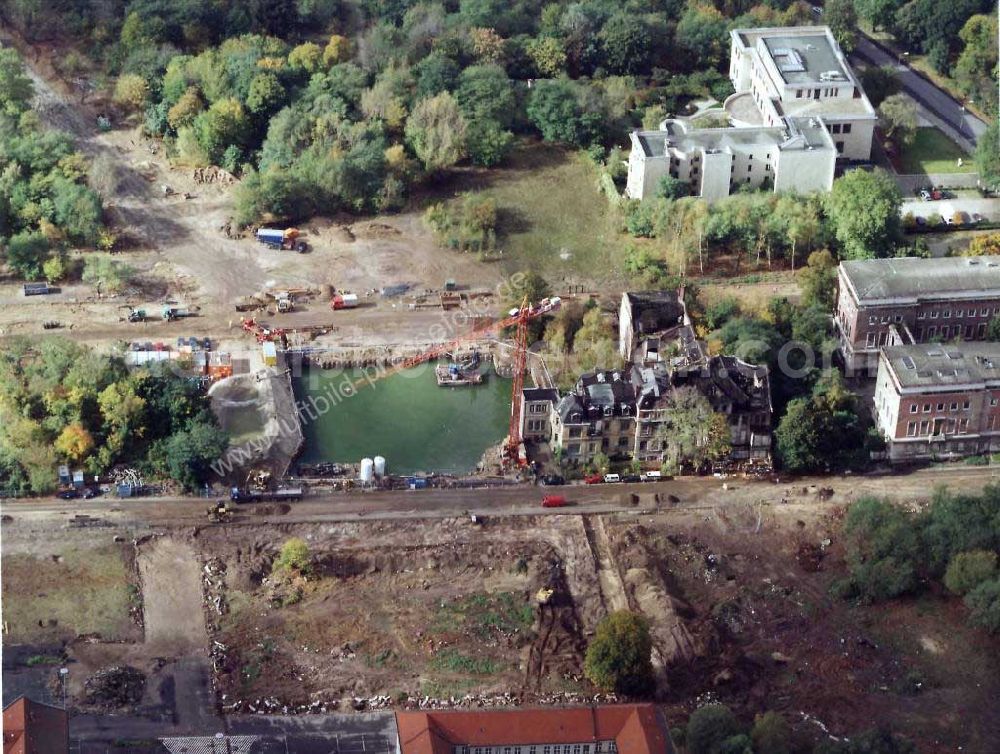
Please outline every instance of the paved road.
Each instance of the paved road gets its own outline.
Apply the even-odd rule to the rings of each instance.
[[[920,103],[954,132],[950,135],[974,146],[978,139],[987,130],[987,124],[974,115],[963,109],[961,105],[948,94],[919,75],[908,66],[900,64],[896,57],[887,53],[864,35],[859,32],[856,48],[852,55],[872,64],[889,66],[896,69],[902,89]]]

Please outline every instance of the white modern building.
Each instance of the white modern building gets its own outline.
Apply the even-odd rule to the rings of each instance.
[[[653,195],[661,178],[668,174],[689,184],[691,194],[713,202],[746,185],[756,188],[769,184],[776,191],[812,192],[830,190],[837,158],[850,161],[868,161],[877,117],[827,26],[732,30],[730,77],[737,91],[724,104],[731,128],[697,128],[697,120],[665,120],[658,131],[633,131],[626,194],[639,200]]]

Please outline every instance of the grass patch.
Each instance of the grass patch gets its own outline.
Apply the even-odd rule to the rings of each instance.
[[[601,191],[597,169],[581,154],[550,145],[527,143],[516,149],[505,167],[461,179],[460,190],[481,192],[481,197],[493,199],[496,206],[496,249],[503,252],[500,258],[506,271],[535,270],[551,281],[563,278],[611,282],[606,275],[621,279],[626,238],[620,229],[620,220]],[[461,203],[464,199],[456,198],[449,203]]]
[[[431,630],[437,633],[462,633],[486,640],[499,634],[508,635],[524,632],[534,624],[534,607],[521,596],[511,592],[478,593],[459,598],[441,604],[433,619]]]
[[[900,158],[901,170],[907,174],[954,173],[970,173],[976,170],[974,162],[962,149],[938,129],[931,127],[923,127],[917,129],[913,142],[903,148]],[[963,158],[963,164],[960,168],[957,164],[957,158]]]
[[[469,656],[451,649],[436,653],[431,661],[431,668],[435,670],[466,675],[493,675],[501,670],[501,665],[496,661],[490,658],[482,658]]]
[[[9,627],[8,641],[12,643],[36,643],[53,642],[83,634],[99,634],[104,640],[126,640],[134,638],[137,630],[130,618],[129,606],[136,598],[120,547],[108,546],[89,549],[74,549],[65,551],[59,559],[18,554],[3,556],[4,590],[4,619]]]
[[[61,663],[62,661],[60,657],[51,655],[33,655],[28,657],[25,664],[29,667],[32,667],[40,665],[56,665]]]

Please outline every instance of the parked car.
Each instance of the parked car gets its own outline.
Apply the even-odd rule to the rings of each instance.
[[[637,483],[642,481],[641,475],[635,474],[628,474],[621,477],[621,481],[624,483]]]
[[[942,190],[934,188],[930,191],[931,199],[936,201],[941,199],[946,198],[946,194]]]
[[[924,201],[930,201],[932,198],[930,191],[926,189],[921,189],[919,193],[919,197]]]
[[[979,213],[973,213],[971,216],[971,221],[974,223],[979,223],[983,221],[983,216]]]
[[[549,474],[541,477],[540,481],[543,486],[560,486],[565,484],[565,479],[561,475],[555,474]]]
[[[568,505],[567,499],[561,495],[547,495],[542,498],[541,506],[545,508],[549,508],[564,507]]]
[[[620,475],[615,473],[611,473],[604,475],[604,483],[620,483],[622,480]]]
[[[74,489],[67,489],[69,490],[64,490],[58,493],[58,497],[65,500],[74,499],[79,497],[78,491]]]
[[[83,490],[82,499],[93,499],[103,494],[103,492],[98,488],[88,487]]]
[[[585,484],[600,484],[605,481],[604,476],[598,473],[594,473],[596,474],[591,474],[584,477]]]

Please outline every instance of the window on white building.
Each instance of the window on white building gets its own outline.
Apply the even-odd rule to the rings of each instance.
[[[851,133],[852,126],[848,123],[849,124],[844,124],[843,127],[842,131],[845,135]]]

